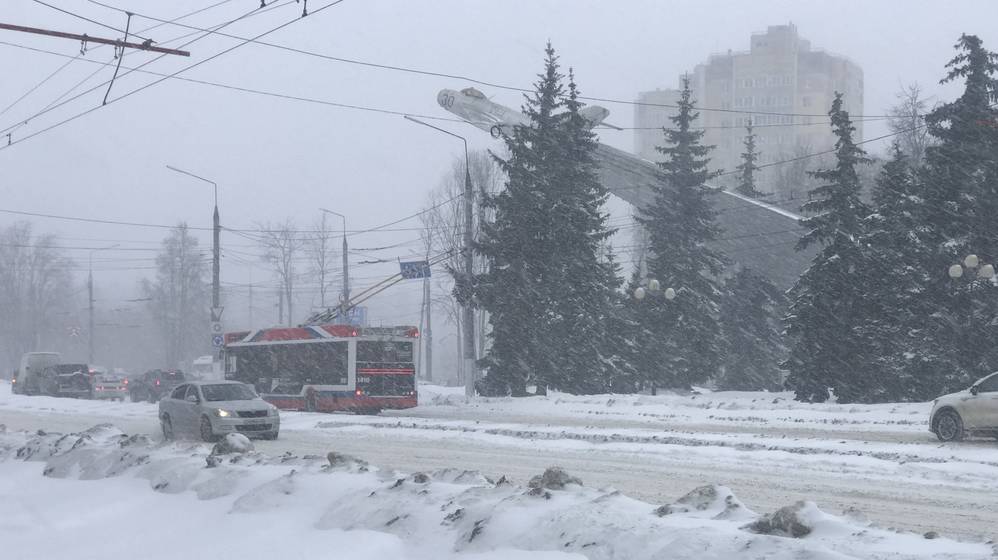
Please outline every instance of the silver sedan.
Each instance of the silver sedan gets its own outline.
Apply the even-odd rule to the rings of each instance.
[[[159,401],[159,416],[164,437],[169,440],[183,433],[195,434],[205,441],[213,441],[220,436],[230,433],[242,433],[248,436],[257,436],[266,439],[277,439],[280,426],[280,418],[277,408],[261,399],[249,385],[228,381],[212,382],[192,382],[181,384]]]

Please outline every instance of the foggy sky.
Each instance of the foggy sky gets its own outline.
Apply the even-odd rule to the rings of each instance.
[[[323,206],[348,216],[348,230],[364,229],[415,213],[461,149],[459,141],[394,116],[275,99],[170,80],[25,142],[0,151],[0,209],[148,223],[211,226],[211,186],[166,170],[170,163],[218,182],[223,225],[251,229],[258,223],[290,218],[309,228]],[[676,86],[676,77],[716,52],[748,49],[750,33],[792,21],[812,46],[847,56],[864,68],[866,114],[884,114],[900,84],[917,82],[940,100],[950,100],[960,89],[937,84],[961,32],[978,34],[990,50],[998,50],[998,3],[989,0],[950,2],[910,1],[587,1],[347,0],[264,38],[268,41],[338,56],[467,76],[528,88],[542,67],[544,42],[551,39],[566,71],[571,65],[584,95],[632,100],[638,91]],[[326,61],[249,44],[193,70],[183,76],[350,104],[447,117],[434,100],[439,89],[468,87],[469,83]],[[34,219],[38,231],[58,233],[64,246],[92,247],[118,243],[123,249],[94,254],[98,298],[107,304],[134,297],[138,279],[152,274],[154,251],[167,230]],[[0,110],[68,60],[0,45]],[[25,0],[1,0],[0,21],[114,38],[120,34]],[[258,252],[251,241],[225,233],[222,280],[277,285],[271,272],[250,255]],[[32,114],[98,67],[79,60],[0,118],[2,129]],[[374,320],[416,323],[419,313],[420,284],[414,280],[371,303]],[[212,0],[106,0],[110,4],[167,19],[212,4]],[[192,58],[167,57],[147,67],[158,72],[176,71],[238,42],[211,36],[189,46]],[[227,33],[250,37],[297,17],[302,5],[294,3],[226,28]],[[101,102],[102,88],[15,131],[14,141]],[[418,239],[418,219],[394,227],[415,229],[351,236],[352,247],[378,247]],[[0,40],[76,56],[81,45],[73,41],[0,31]],[[259,5],[258,0],[236,0],[184,21],[203,28],[239,16]],[[78,0],[47,0],[55,5],[117,27],[124,27],[124,15]],[[245,293],[226,284],[227,326],[237,328],[245,321]],[[475,149],[497,146],[487,135],[466,124],[434,123],[466,136]],[[355,286],[361,287],[398,270],[394,263],[354,269]],[[134,73],[115,82],[111,100],[154,79]],[[608,122],[631,127],[633,106],[605,104],[611,112]],[[518,93],[476,86],[499,103],[518,107],[523,100]],[[630,150],[632,132],[599,131],[604,142]],[[160,43],[190,31],[167,26],[148,33]],[[73,250],[78,283],[84,279],[88,250]],[[415,243],[376,255],[387,258],[403,257],[420,247]],[[128,52],[123,65],[131,67],[152,58],[149,54]],[[271,299],[259,294],[257,314],[274,316]],[[83,58],[108,62],[111,48],[93,49]],[[886,133],[882,123],[866,123],[867,138]],[[210,250],[210,231],[196,232],[205,251]],[[142,30],[154,23],[136,16],[131,29]],[[615,219],[628,215],[625,205],[612,202]],[[25,218],[0,213],[0,227]],[[112,71],[105,68],[86,88],[109,78]],[[310,0],[313,13],[328,1]]]

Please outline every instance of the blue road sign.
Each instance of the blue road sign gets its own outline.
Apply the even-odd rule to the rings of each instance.
[[[347,322],[352,325],[362,327],[367,327],[367,312],[368,310],[366,306],[356,306],[347,311]]]
[[[224,342],[224,337],[221,335],[217,334],[212,336],[212,345],[217,348],[223,346]]]

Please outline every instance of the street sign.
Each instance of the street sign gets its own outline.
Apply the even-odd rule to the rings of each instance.
[[[348,324],[361,327],[367,326],[367,312],[368,310],[366,306],[356,306],[348,310],[346,319]]]
[[[405,279],[412,279],[427,278],[431,276],[431,269],[427,260],[420,261],[400,262],[400,270],[401,276]]]
[[[220,322],[214,321],[211,325],[211,330],[212,334],[221,334],[222,332],[222,327]]]
[[[224,342],[224,338],[221,334],[217,334],[212,336],[212,346],[218,348],[223,346]]]
[[[213,323],[220,322],[222,313],[225,308],[220,306],[218,307],[211,307],[211,319]]]

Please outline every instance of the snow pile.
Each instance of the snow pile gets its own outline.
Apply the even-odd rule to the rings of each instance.
[[[696,488],[672,504],[663,505],[654,511],[660,516],[679,514],[708,519],[742,520],[754,518],[756,514],[743,505],[728,487],[716,485],[707,485]]]
[[[624,496],[612,489],[593,489],[560,468],[551,467],[523,486],[501,478],[496,482],[476,472],[451,469],[405,474],[376,469],[357,459],[334,451],[322,456],[265,455],[232,440],[237,452],[219,454],[206,444],[186,443],[157,444],[142,436],[129,436],[111,426],[103,425],[75,434],[0,433],[0,495],[9,496],[0,506],[0,516],[19,529],[4,534],[4,548],[19,558],[49,558],[71,549],[80,557],[123,557],[145,532],[119,529],[110,544],[101,527],[126,527],[168,516],[172,531],[194,531],[190,538],[174,539],[170,547],[144,547],[140,556],[153,559],[226,554],[249,560],[274,557],[278,544],[292,542],[303,557],[320,557],[336,549],[342,558],[404,558],[525,559],[548,558],[630,559],[675,558],[708,559],[873,558],[913,559],[943,556],[953,559],[990,558],[991,546],[877,529],[860,520],[827,515],[810,503],[797,504],[761,518],[743,506],[729,489],[719,485],[699,487],[673,504],[660,507]],[[51,531],[30,519],[66,514],[77,506],[70,530]],[[98,483],[74,484],[64,480],[41,498],[56,479],[105,479]],[[86,516],[76,496],[97,496]],[[43,462],[42,476],[31,465]]]
[[[818,523],[825,520],[827,516],[812,502],[800,501],[792,505],[781,508],[772,514],[767,515],[746,526],[746,529],[759,534],[778,535],[787,537],[800,538],[809,535]]]

